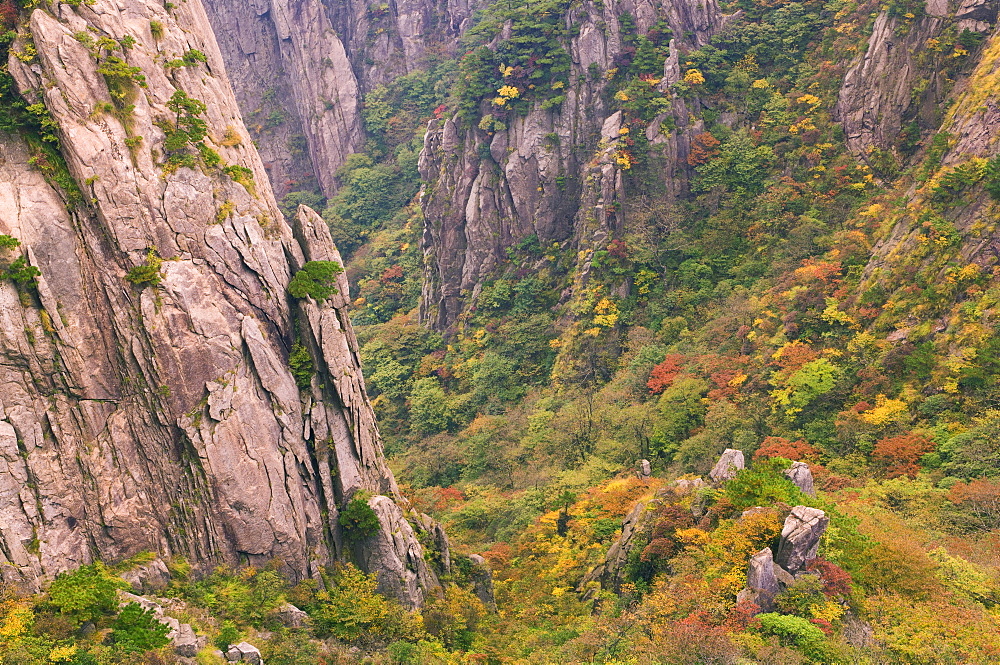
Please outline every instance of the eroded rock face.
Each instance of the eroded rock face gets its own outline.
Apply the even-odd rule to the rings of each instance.
[[[939,125],[938,114],[949,84],[946,74],[932,67],[922,66],[922,61],[934,54],[928,52],[928,40],[937,37],[951,23],[948,2],[941,0],[927,0],[925,15],[911,22],[900,16],[893,16],[885,9],[877,16],[866,48],[849,69],[844,77],[834,115],[842,124],[849,149],[863,163],[867,163],[872,148],[891,150],[897,147],[904,125],[915,121],[919,130],[926,131]],[[958,31],[968,28],[980,32],[990,29],[986,19],[995,20],[995,10],[990,12],[989,4],[980,0],[968,0],[959,7],[957,18],[968,17],[959,22]]]
[[[817,556],[819,541],[829,523],[829,519],[822,510],[804,506],[796,506],[785,520],[775,558],[775,562],[793,576],[804,569],[806,564]]]
[[[651,513],[647,509],[647,502],[638,502],[625,518],[622,524],[622,534],[609,549],[604,562],[593,569],[583,578],[578,587],[578,591],[585,591],[584,599],[588,599],[591,594],[592,583],[597,582],[603,589],[613,589],[616,593],[620,588],[623,569],[630,551],[636,545],[635,540],[637,535],[649,521]]]
[[[735,477],[737,473],[745,468],[745,458],[743,452],[735,449],[726,449],[709,474],[710,478],[716,483],[720,483]]]
[[[495,597],[492,573],[484,557],[473,553],[469,558],[472,565],[472,572],[471,574],[474,592],[487,609],[494,612],[497,610],[496,598]]]
[[[217,45],[199,0],[189,0],[168,11],[152,0],[129,0],[126,9],[111,0],[57,7],[56,16],[37,8],[28,25],[39,59],[28,64],[12,58],[11,69],[22,91],[45,104],[58,125],[65,162],[87,201],[71,209],[30,163],[29,148],[16,137],[0,134],[0,233],[19,237],[28,260],[42,271],[36,292],[18,293],[12,281],[0,282],[0,567],[2,578],[36,589],[42,578],[98,558],[113,561],[147,550],[205,565],[258,563],[279,557],[292,578],[317,577],[319,567],[346,556],[337,519],[338,507],[358,489],[378,495],[387,531],[361,559],[366,570],[379,572],[383,588],[410,606],[420,605],[424,587],[437,586],[433,573],[420,568],[423,551],[397,502],[399,489],[386,465],[346,311],[347,282],[341,278],[337,295],[323,303],[290,300],[286,284],[306,260],[340,260],[326,227],[311,210],[301,209],[294,232],[283,220],[232,93]],[[241,185],[216,168],[165,168],[164,129],[176,116],[166,103],[177,90],[206,103],[207,143],[226,164],[242,166],[252,176]],[[135,89],[134,110],[125,124],[106,110],[113,101],[94,56],[74,34],[136,39],[120,56],[143,72],[149,87]],[[288,353],[296,342],[308,349],[316,370],[311,386],[300,391],[288,367]],[[163,259],[160,285],[134,284],[125,278],[130,270],[147,262],[151,251]],[[193,49],[205,53],[205,63],[167,68],[163,62]],[[151,20],[164,26],[156,38],[150,32]]]

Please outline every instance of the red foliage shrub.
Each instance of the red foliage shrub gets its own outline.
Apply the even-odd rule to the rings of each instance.
[[[915,477],[919,469],[918,462],[921,457],[935,449],[934,443],[924,435],[917,434],[911,433],[884,438],[877,443],[873,452],[873,460],[885,470],[887,477],[892,478],[904,475]]]
[[[678,553],[682,548],[682,544],[676,539],[676,530],[693,527],[694,521],[691,512],[679,505],[671,504],[658,508],[655,514],[655,521],[651,530],[649,543],[643,550],[640,557],[643,562],[669,559]]]
[[[742,600],[735,605],[728,613],[724,619],[722,625],[726,628],[734,632],[741,632],[760,622],[756,618],[756,614],[760,612],[759,606],[751,601],[747,600]]]
[[[684,356],[677,354],[668,354],[662,362],[654,367],[650,372],[650,376],[647,382],[647,386],[652,394],[658,394],[667,388],[670,387],[680,372]]]
[[[397,264],[385,270],[382,274],[379,279],[381,283],[385,284],[391,281],[397,281],[402,279],[404,272],[402,266]]]
[[[823,584],[823,592],[827,597],[848,596],[851,592],[851,586],[852,580],[849,573],[837,565],[822,558],[818,557],[807,563],[807,570],[817,572]]]
[[[818,627],[822,630],[825,635],[829,636],[833,636],[833,629],[832,625],[829,621],[824,619],[815,618],[810,620],[810,622]]]
[[[7,31],[13,29],[16,24],[18,13],[18,9],[12,0],[2,0],[0,3],[0,31]]]
[[[620,259],[625,259],[628,257],[627,252],[627,246],[624,240],[620,239],[615,239],[607,247],[608,254],[613,257]]]
[[[831,492],[835,492],[846,488],[863,486],[864,482],[861,480],[829,472],[825,467],[819,464],[811,464],[810,469],[813,474],[815,485],[824,491]]]
[[[687,159],[688,164],[692,166],[698,166],[706,163],[719,155],[718,147],[722,143],[710,133],[705,132],[697,135],[692,139],[689,152]]]
[[[811,462],[817,460],[820,455],[820,451],[802,439],[793,442],[786,438],[778,436],[770,436],[765,438],[753,456],[754,461],[769,458],[780,457],[794,461],[804,461]]]

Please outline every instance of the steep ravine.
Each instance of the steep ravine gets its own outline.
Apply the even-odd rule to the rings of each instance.
[[[338,280],[339,294],[323,303],[289,298],[286,289],[291,276],[308,260],[340,260],[324,222],[302,207],[292,230],[278,211],[264,168],[245,127],[201,2],[190,0],[168,10],[153,0],[101,1],[75,6],[56,4],[57,16],[36,8],[25,23],[9,65],[24,95],[43,102],[57,125],[66,165],[88,202],[70,208],[32,163],[32,150],[18,136],[0,135],[0,233],[18,238],[29,263],[42,271],[35,290],[0,281],[0,542],[0,576],[33,589],[46,577],[95,559],[117,560],[145,550],[187,558],[200,567],[281,560],[287,575],[317,577],[321,566],[352,557],[364,570],[379,571],[380,588],[412,607],[420,605],[426,591],[437,586],[382,451],[357,357],[357,343],[346,315],[347,279]],[[175,90],[205,103],[204,149],[167,147],[164,142],[178,118]],[[367,492],[382,526],[377,534],[349,542],[337,520],[340,508],[359,491]],[[316,369],[310,388],[300,391],[289,367],[288,353],[296,340],[308,349]],[[132,85],[98,73],[113,57],[142,72]],[[138,280],[134,268],[155,266],[160,256],[159,280]],[[111,95],[125,89],[129,107]]]

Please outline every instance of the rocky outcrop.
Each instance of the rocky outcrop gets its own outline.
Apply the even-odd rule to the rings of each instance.
[[[735,477],[738,472],[745,469],[745,458],[742,451],[727,448],[722,454],[717,462],[708,475],[716,483],[720,483]]]
[[[603,563],[597,566],[587,573],[578,586],[578,591],[584,592],[584,600],[589,599],[595,589],[595,585],[605,589],[612,589],[617,592],[621,585],[623,569],[627,561],[629,553],[638,543],[638,536],[650,520],[651,512],[647,510],[647,502],[638,502],[625,518],[622,524],[622,533],[609,550]]]
[[[774,598],[783,589],[775,572],[775,566],[772,552],[770,548],[764,548],[750,559],[747,574],[747,587],[737,595],[737,602],[749,601],[758,606],[760,612],[769,612],[774,610]]]
[[[790,468],[784,471],[785,476],[789,478],[802,492],[808,496],[815,497],[814,479],[812,473],[808,464],[800,461],[795,461]]]
[[[185,557],[197,565],[262,563],[278,557],[291,578],[318,577],[320,566],[348,556],[337,520],[339,507],[359,489],[377,496],[384,537],[372,539],[359,559],[367,571],[378,571],[382,588],[412,607],[422,603],[423,589],[438,585],[432,572],[421,566],[423,549],[406,521],[396,484],[382,457],[380,439],[361,373],[356,341],[346,313],[347,283],[326,303],[290,300],[286,284],[306,260],[339,260],[326,228],[311,211],[300,211],[294,234],[279,212],[259,156],[245,128],[208,21],[199,0],[190,0],[168,10],[152,0],[130,0],[126,9],[109,0],[34,10],[17,49],[30,37],[39,55],[35,62],[11,58],[11,70],[24,94],[44,104],[56,122],[68,171],[83,193],[83,201],[67,209],[68,194],[51,186],[34,166],[30,148],[15,136],[0,134],[0,233],[20,238],[25,257],[42,272],[36,289],[18,289],[10,280],[0,282],[0,549],[0,576],[33,589],[44,578],[94,559],[119,560],[141,551]],[[166,105],[177,90],[205,103],[206,144],[225,164],[237,166],[237,182],[217,166],[165,163],[164,135],[178,115]],[[136,40],[115,54],[143,74],[146,87],[131,90],[133,109],[112,112],[115,101],[90,49],[79,34]],[[310,386],[300,390],[287,362],[294,344],[306,348],[316,371]],[[196,50],[206,56],[188,66],[165,66],[163,62]],[[141,266],[157,277],[144,281],[126,278]]]
[[[160,591],[166,588],[170,580],[170,573],[165,563],[160,559],[155,559],[147,564],[137,566],[121,574],[122,578],[131,584],[133,591],[140,593],[151,591]]]
[[[794,582],[798,575],[814,573],[804,572],[809,562],[816,558],[820,540],[830,520],[822,510],[803,506],[795,506],[785,521],[775,555],[770,546],[755,554],[748,563],[746,587],[737,595],[737,602],[749,601],[756,605],[758,612],[769,612],[775,609],[774,599],[777,595]],[[753,508],[743,513],[745,517],[750,512],[769,510],[762,508]]]
[[[412,0],[381,4],[351,0],[341,3],[318,0],[257,0],[247,3],[206,0],[206,6],[239,101],[279,196],[295,189],[309,189],[311,179],[316,181],[328,195],[336,189],[334,175],[347,156],[364,148],[360,98],[375,87],[425,64],[427,54],[445,55],[455,51],[456,37],[468,27],[476,1]]]
[[[227,662],[238,662],[247,663],[250,665],[265,665],[259,649],[246,642],[240,642],[239,644],[231,645],[224,655]]]
[[[804,506],[795,506],[785,521],[774,561],[793,576],[803,570],[808,562],[816,558],[820,539],[830,520],[822,510]]]
[[[484,557],[473,553],[469,558],[471,565],[471,575],[473,591],[486,608],[496,613],[497,607],[494,589],[492,572],[489,567]]]
[[[279,623],[288,628],[298,629],[305,626],[309,617],[306,612],[291,604],[286,602],[277,609],[275,616]]]
[[[526,114],[510,117],[503,128],[482,129],[457,117],[430,123],[420,159],[420,173],[426,184],[423,191],[425,275],[420,314],[421,321],[442,331],[453,327],[466,302],[478,295],[483,279],[506,259],[505,249],[528,236],[536,236],[543,247],[566,242],[583,252],[581,267],[621,229],[623,196],[620,168],[613,157],[621,126],[605,96],[606,76],[626,47],[617,18],[626,13],[634,15],[638,34],[643,34],[663,16],[675,36],[664,69],[664,89],[679,76],[678,53],[703,45],[724,22],[716,1],[665,3],[617,0],[605,3],[587,2],[569,9],[564,19],[577,33],[566,46],[572,61],[564,102],[556,108],[545,108],[537,101]],[[677,99],[672,113],[680,132],[661,131],[661,122],[650,122],[646,137],[660,154],[663,181],[669,191],[677,191],[687,178],[686,155],[691,133],[700,129],[690,124],[687,106]]]

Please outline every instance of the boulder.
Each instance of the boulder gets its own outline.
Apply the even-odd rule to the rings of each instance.
[[[192,627],[188,624],[180,624],[179,628],[175,636],[172,640],[174,651],[177,655],[190,658],[194,658],[202,648],[207,644],[207,637],[197,635]]]
[[[170,581],[170,573],[165,563],[160,559],[156,559],[146,564],[137,566],[121,574],[120,577],[130,584],[134,592],[138,593],[164,590]]]
[[[225,655],[227,661],[232,662],[240,662],[249,663],[252,665],[263,665],[263,661],[259,650],[245,641],[235,645],[231,645]]]
[[[760,612],[770,612],[774,610],[774,598],[780,592],[782,587],[776,574],[773,556],[771,548],[764,548],[750,559],[747,575],[747,587],[737,595],[738,602],[749,601],[757,605]]]
[[[809,465],[800,461],[796,461],[784,473],[802,492],[811,497],[815,497],[814,480]]]
[[[492,573],[485,559],[481,555],[473,554],[468,557],[472,564],[472,571],[471,575],[473,586],[473,590],[476,595],[490,611],[495,612],[497,609],[494,591]]]
[[[705,486],[706,484],[702,478],[698,477],[692,478],[679,478],[674,481],[673,485],[676,491],[681,494],[687,494],[695,491]]]
[[[637,470],[636,472],[639,479],[647,479],[651,477],[651,466],[649,460],[642,459],[637,462]]]
[[[719,460],[710,472],[709,475],[714,482],[719,483],[732,479],[741,470],[745,469],[745,459],[742,451],[727,448],[721,455]]]
[[[308,618],[308,613],[287,602],[278,608],[275,614],[278,621],[287,628],[302,628],[305,624]]]
[[[793,575],[802,570],[808,562],[816,557],[820,539],[830,521],[823,510],[804,506],[795,506],[784,522],[780,540],[775,558],[775,562]]]

